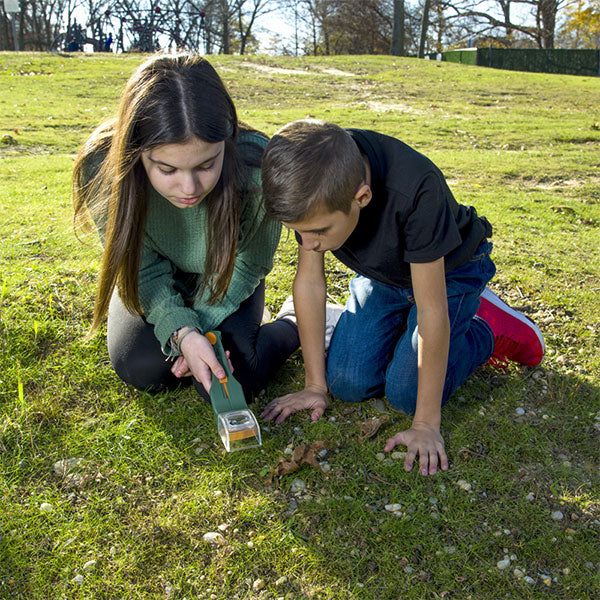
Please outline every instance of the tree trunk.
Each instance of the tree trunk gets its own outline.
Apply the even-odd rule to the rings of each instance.
[[[541,35],[543,48],[550,49],[554,48],[554,37],[556,22],[556,15],[558,8],[558,4],[557,0],[539,0],[539,8],[541,19],[541,24],[542,28]]]
[[[404,44],[405,46],[404,18],[405,14],[404,0],[394,0],[393,9],[393,24],[391,48],[391,55],[398,56],[404,56],[405,52]]]
[[[425,0],[424,4],[421,27],[419,47],[418,58],[424,58],[424,51],[429,20],[428,17],[430,8],[430,4],[431,0]]]

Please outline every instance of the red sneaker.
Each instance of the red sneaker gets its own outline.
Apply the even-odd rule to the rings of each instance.
[[[507,367],[507,361],[512,361],[531,367],[536,367],[542,362],[545,351],[545,345],[542,333],[536,325],[523,314],[513,309],[503,302],[499,297],[486,287],[481,297],[481,303],[476,315],[485,320],[492,330],[495,341],[494,351],[488,363],[494,366]]]

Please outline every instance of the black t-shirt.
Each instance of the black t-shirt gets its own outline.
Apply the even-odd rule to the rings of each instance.
[[[359,274],[394,287],[411,287],[410,263],[427,263],[445,256],[445,268],[448,272],[466,263],[484,238],[492,235],[492,228],[484,217],[478,217],[474,208],[457,204],[441,172],[429,159],[395,138],[367,130],[347,129],[361,150],[367,156],[371,169],[371,186],[373,197],[369,204],[361,210],[357,226],[345,243],[332,253],[344,264]]]

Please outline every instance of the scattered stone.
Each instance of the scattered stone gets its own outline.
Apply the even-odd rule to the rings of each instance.
[[[535,580],[531,577],[529,576],[525,576],[523,579],[523,581],[530,585],[534,585],[535,584]]]
[[[519,408],[516,408],[515,413],[520,416],[526,415],[525,414],[526,410],[521,407],[517,407]]]
[[[521,569],[517,568],[515,568],[513,572],[514,576],[519,579],[522,579],[525,575],[525,574]]]
[[[585,561],[587,562],[584,562],[584,567],[591,570],[592,569],[594,569],[594,563],[589,561]]]
[[[401,451],[395,451],[391,453],[391,458],[395,460],[402,460],[406,458],[407,452]]]
[[[75,584],[82,585],[84,581],[84,577],[80,574],[78,574],[70,581]]]
[[[89,572],[93,570],[95,568],[97,560],[90,560],[83,565],[83,570],[87,572]]]
[[[566,567],[568,568],[563,568],[562,571],[563,575],[567,576],[571,573],[570,568]]]
[[[248,541],[246,544],[248,548],[254,548],[254,543],[252,541]]]
[[[289,455],[293,454],[293,448],[289,447],[286,447],[284,451],[285,456],[286,455]]]
[[[457,548],[453,546],[445,546],[444,549],[445,553],[449,555],[455,554],[457,552]]]
[[[331,465],[327,462],[323,462],[320,464],[321,470],[323,473],[327,473],[331,471]]]
[[[216,532],[208,532],[203,535],[203,540],[212,545],[218,546],[222,546],[226,544],[225,538],[220,533]]]
[[[551,518],[554,520],[562,520],[564,517],[563,513],[560,511],[553,511],[551,514]]]
[[[497,562],[497,567],[499,570],[503,570],[509,567],[510,565],[510,560],[507,558]]]
[[[227,530],[229,528],[229,524],[225,523],[218,525],[218,527],[219,531],[223,532]]]
[[[64,476],[76,469],[80,468],[84,464],[84,460],[80,458],[69,458],[60,460],[54,463],[53,468],[56,475],[60,476]]]
[[[318,455],[320,458],[324,458],[327,454],[328,452],[326,448],[322,448],[318,453]]]
[[[279,578],[274,582],[275,587],[280,587],[284,585],[288,580],[286,576],[283,576]]]
[[[465,491],[471,491],[472,487],[472,485],[466,481],[462,479],[461,479],[456,482],[456,485],[460,488]]]
[[[376,454],[376,459],[381,462],[382,461],[386,458],[385,454],[381,452]]]
[[[49,513],[53,511],[53,506],[49,503],[45,503],[47,502],[40,504],[39,510],[43,512]]]
[[[395,503],[393,504],[386,504],[385,506],[385,510],[389,512],[396,512],[401,510],[401,504]]]
[[[299,493],[305,490],[306,488],[306,484],[302,479],[298,478],[294,479],[290,487],[290,492],[296,494],[294,493]]]
[[[223,494],[224,493],[220,490],[216,490],[213,492],[213,496],[216,497],[221,497]]]
[[[546,575],[542,576],[542,583],[548,587],[550,587],[552,583],[552,579],[550,576]]]
[[[533,501],[535,499],[535,495],[531,492],[524,498],[529,501]]]
[[[252,587],[253,591],[257,592],[265,588],[266,584],[264,580],[262,579],[258,579],[253,582]]]
[[[412,573],[414,572],[414,568],[411,567],[407,565],[407,566],[404,567],[404,572],[408,574]]]
[[[429,503],[434,505],[438,503],[438,499],[435,497],[430,497],[429,499]]]

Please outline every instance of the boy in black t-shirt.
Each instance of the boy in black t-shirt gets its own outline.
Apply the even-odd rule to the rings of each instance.
[[[430,160],[398,140],[369,130],[345,129],[322,121],[306,120],[290,123],[275,134],[263,154],[263,191],[268,215],[294,230],[299,246],[298,266],[293,288],[294,303],[305,364],[305,390],[273,400],[264,410],[263,417],[281,422],[290,414],[307,408],[316,421],[328,406],[327,390],[344,401],[357,401],[384,394],[392,406],[414,416],[411,427],[387,440],[385,452],[400,444],[407,446],[405,469],[410,470],[417,455],[424,476],[449,467],[440,431],[441,407],[478,366],[487,362],[504,363],[509,359],[534,367],[543,359],[544,343],[540,330],[522,314],[512,309],[485,287],[496,271],[490,254],[491,225],[472,208],[457,203],[440,171]],[[335,329],[326,360],[324,343],[326,284],[323,255],[327,250],[357,273],[350,283],[350,297]]]

